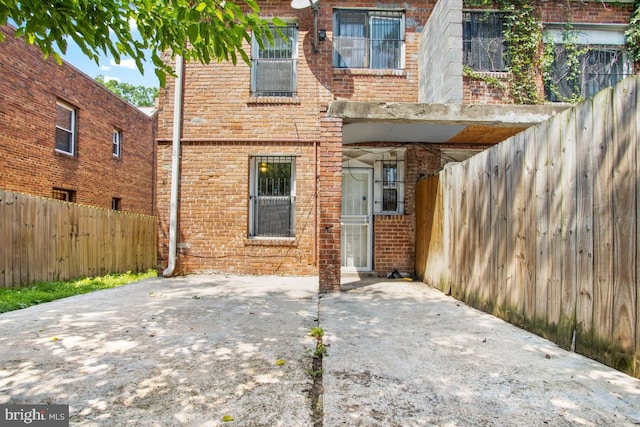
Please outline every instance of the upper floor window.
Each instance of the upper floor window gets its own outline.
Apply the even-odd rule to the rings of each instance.
[[[76,124],[77,110],[73,107],[65,103],[58,101],[56,105],[56,120],[55,143],[55,150],[67,154],[74,155],[76,147]]]
[[[250,228],[249,233],[250,237],[295,237],[294,221],[295,215],[295,156],[255,156],[251,158],[250,185]]]
[[[285,39],[274,33],[274,39],[272,44],[265,36],[262,40],[263,47],[260,46],[254,33],[252,45],[251,90],[252,96],[270,96],[291,97],[295,96],[297,87],[298,31],[296,23],[280,27]]]
[[[118,129],[113,129],[112,136],[112,152],[113,156],[119,158],[121,155],[121,153],[122,131]]]
[[[618,81],[632,74],[633,67],[627,56],[623,30],[597,28],[592,30],[587,26],[583,28],[575,24],[573,29],[568,31],[557,28],[548,27],[545,33],[546,55],[552,55],[551,65],[545,77],[545,96],[552,101],[574,101],[578,99],[591,97],[604,88],[615,85]]]
[[[504,13],[487,11],[466,11],[463,15],[463,61],[465,65],[476,71],[497,72],[503,72],[507,70],[506,51],[506,46],[503,35],[504,27]]]
[[[334,46],[333,66],[337,68],[404,69],[405,29],[404,13],[399,11],[334,9]]]

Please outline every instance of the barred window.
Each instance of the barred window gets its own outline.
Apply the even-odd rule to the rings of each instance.
[[[396,11],[366,10],[334,9],[334,54],[333,63],[335,68],[404,69],[404,48],[405,30],[404,13]]]
[[[295,237],[295,156],[253,156],[250,160],[251,166],[250,189],[250,224],[249,237]]]
[[[375,160],[374,169],[374,213],[383,214],[404,214],[404,175],[405,171],[404,158],[405,154],[403,150],[396,150],[383,153]]]
[[[563,44],[556,44],[554,61],[550,72],[545,84],[545,94],[548,99],[556,102],[591,97],[604,88],[615,85],[619,81],[631,74],[629,62],[623,46],[587,45]]]
[[[463,52],[464,64],[476,71],[501,72],[506,71],[507,67],[506,46],[503,35],[504,27],[504,13],[485,11],[466,11],[463,16]]]
[[[274,40],[271,44],[265,36],[262,40],[263,47],[261,48],[254,33],[252,47],[251,90],[252,96],[269,96],[292,97],[296,95],[297,79],[297,61],[298,57],[297,46],[298,28],[294,23],[280,28],[286,40],[274,32]]]

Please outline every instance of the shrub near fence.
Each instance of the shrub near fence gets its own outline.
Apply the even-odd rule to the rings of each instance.
[[[422,182],[417,187],[417,214],[416,271],[425,282],[475,306],[554,341],[564,348],[571,349],[640,378],[640,153],[638,146],[640,135],[640,76],[629,79],[562,113]]]
[[[38,281],[64,280],[130,271],[144,271],[156,267],[157,245],[157,223],[155,217],[126,213],[80,205],[0,190],[0,287],[19,287]]]

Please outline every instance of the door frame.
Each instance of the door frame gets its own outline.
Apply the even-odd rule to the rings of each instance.
[[[374,222],[373,207],[374,187],[373,183],[374,175],[374,169],[371,167],[343,167],[342,172],[343,176],[351,171],[356,172],[366,172],[368,181],[367,192],[367,203],[368,213],[367,218],[363,224],[367,224],[367,248],[366,252],[367,260],[365,267],[348,267],[342,266],[342,258],[346,249],[342,243],[342,228],[344,225],[342,212],[341,215],[341,247],[340,251],[341,265],[341,271],[348,272],[368,272],[373,271],[373,242],[374,234],[373,230]],[[345,203],[343,199],[341,203]],[[344,194],[340,197],[344,197]]]

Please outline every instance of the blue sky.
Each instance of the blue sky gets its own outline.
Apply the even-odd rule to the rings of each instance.
[[[112,57],[106,56],[101,56],[99,65],[92,60],[88,59],[74,43],[70,41],[68,45],[66,54],[62,55],[63,59],[89,76],[89,77],[94,78],[99,75],[103,75],[105,80],[114,79],[122,83],[127,83],[137,86],[158,87],[159,83],[154,71],[154,67],[150,60],[145,65],[144,75],[139,72],[133,60],[123,57],[120,64],[116,64]]]

